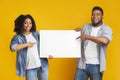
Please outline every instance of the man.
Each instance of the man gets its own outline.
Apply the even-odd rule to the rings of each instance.
[[[95,6],[92,10],[92,14],[91,19],[92,23],[84,25],[82,29],[78,28],[75,29],[75,31],[80,31],[81,29],[81,36],[77,37],[78,38],[76,39],[81,38],[82,42],[81,43],[81,57],[78,61],[78,63],[75,75],[75,80],[88,80],[89,76],[90,78],[90,80],[102,80],[102,76],[104,71],[106,68],[106,48],[109,43],[112,39],[112,30],[102,22],[103,16],[103,11],[101,7]]]

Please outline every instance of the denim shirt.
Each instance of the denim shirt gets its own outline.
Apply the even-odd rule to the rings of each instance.
[[[26,68],[27,53],[27,48],[23,48],[23,49],[17,51],[16,60],[16,74],[20,76],[25,76]],[[19,35],[15,35],[12,39],[10,45],[10,49],[11,51],[15,51],[16,49],[16,45],[18,44],[22,44],[27,42],[26,39],[26,37],[22,34],[17,34]],[[41,64],[41,68],[43,71],[47,69],[48,69],[48,62],[46,58],[40,58]],[[39,38],[39,34],[36,32],[32,32],[32,34],[38,43],[37,42],[38,48],[38,52],[40,52],[40,47],[39,49],[40,45]]]
[[[98,44],[97,45],[97,50],[99,54],[100,68],[100,72],[103,72],[106,68],[106,49],[108,45],[107,43],[107,45],[103,44],[104,45]],[[81,69],[85,69],[86,68],[85,57],[84,51],[89,41],[90,40],[84,40],[86,41],[82,41],[81,44],[81,57],[82,58],[78,59],[78,66],[77,67]],[[106,37],[110,42],[112,39],[112,31],[109,26],[107,26],[103,24],[102,23],[100,30],[98,32],[97,36],[100,37]],[[93,28],[92,24],[88,24],[84,26],[83,27],[81,33],[83,34],[90,35],[90,34],[92,30],[92,26]]]

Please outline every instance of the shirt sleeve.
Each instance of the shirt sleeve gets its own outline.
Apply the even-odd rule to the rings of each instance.
[[[82,27],[81,34],[84,34],[86,30],[86,29],[88,26],[88,24],[87,24],[83,26]]]
[[[112,29],[111,31],[110,27],[105,27],[107,28],[104,28],[102,36],[105,37],[110,41],[112,40]]]
[[[16,46],[18,43],[18,41],[17,36],[14,36],[11,41],[10,45],[10,49],[11,51],[15,51],[16,50]]]

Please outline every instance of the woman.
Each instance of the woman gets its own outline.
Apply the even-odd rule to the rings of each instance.
[[[17,55],[16,62],[16,71],[17,75],[21,76],[25,76],[26,78],[26,80],[36,80],[37,77],[38,79],[39,80],[48,80],[48,62],[46,58],[40,58],[39,55],[39,36],[37,32],[36,31],[36,27],[35,22],[31,15],[21,15],[14,21],[15,25],[14,32],[16,32],[16,35],[12,38],[10,46],[11,51],[16,51]]]

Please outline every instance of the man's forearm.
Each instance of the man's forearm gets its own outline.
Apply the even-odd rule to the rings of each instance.
[[[86,35],[86,39],[89,40],[90,40],[98,44],[108,44],[109,42],[109,40],[105,37],[97,37]]]

